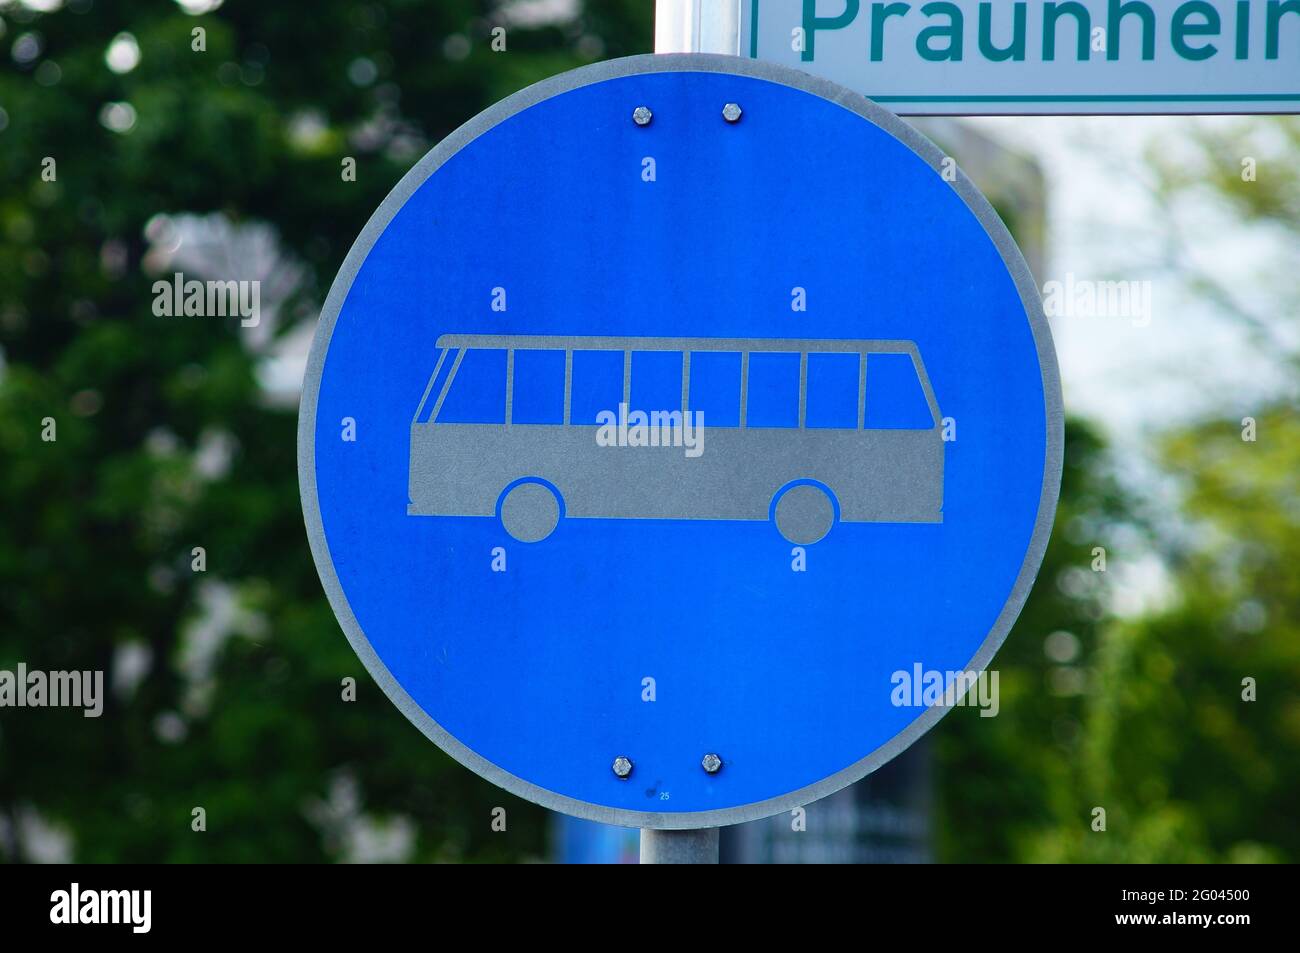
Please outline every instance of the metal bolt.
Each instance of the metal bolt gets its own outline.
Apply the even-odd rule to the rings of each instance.
[[[728,103],[724,105],[722,112],[723,118],[729,123],[734,123],[738,122],[742,115],[742,109],[737,103]]]
[[[615,775],[621,779],[625,779],[629,777],[632,771],[633,767],[631,760],[623,756],[617,756],[613,763],[612,768]]]
[[[649,125],[653,117],[652,111],[647,106],[638,106],[633,112],[632,117],[635,123],[639,126],[645,126]]]
[[[722,759],[715,753],[708,753],[702,758],[701,765],[706,772],[710,774],[715,774],[720,770],[723,765]]]

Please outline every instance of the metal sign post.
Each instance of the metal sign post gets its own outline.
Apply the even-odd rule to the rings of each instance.
[[[740,45],[742,15],[741,0],[657,0],[655,11],[655,52],[659,54],[672,53],[713,53],[727,55],[741,55]]]
[[[685,830],[659,830],[643,828],[640,835],[640,864],[717,864],[719,857],[719,827],[705,829]]]
[[[740,55],[741,0],[657,0],[655,12],[655,54],[704,53]],[[717,863],[719,856],[719,828],[676,831],[642,828],[640,836],[640,862],[644,864],[667,863]]]

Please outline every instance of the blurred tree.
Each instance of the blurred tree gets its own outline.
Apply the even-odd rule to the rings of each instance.
[[[1244,440],[1240,423],[1208,422],[1172,434],[1163,441],[1163,460],[1184,482],[1189,539],[1169,554],[1178,585],[1176,598],[1168,609],[1108,627],[1095,655],[1077,792],[1076,813],[1089,801],[1107,808],[1107,834],[1100,835],[1077,823],[1041,833],[1028,855],[1034,859],[1147,862],[1294,860],[1300,853],[1296,800],[1300,785],[1300,582],[1295,571],[1300,557],[1300,421],[1289,404],[1261,411],[1256,441]]]
[[[304,541],[295,464],[296,410],[260,387],[280,340],[314,312],[355,236],[391,187],[428,147],[491,103],[529,83],[592,60],[651,49],[652,7],[638,0],[608,0],[539,22],[538,5],[480,0],[314,0],[309,4],[192,0],[147,5],[111,0],[0,4],[0,35],[10,55],[0,68],[0,411],[0,668],[103,669],[113,687],[102,719],[66,710],[0,711],[0,857],[69,856],[86,861],[223,861],[381,858],[486,860],[538,856],[544,849],[543,813],[456,766],[410,726],[368,678],[331,616]],[[274,225],[273,254],[252,256],[260,269],[278,257],[291,280],[260,328],[241,330],[237,320],[155,317],[151,284],[204,228],[241,244],[259,222]],[[509,838],[491,832],[491,809],[506,807]],[[204,277],[249,278],[219,260]],[[491,28],[506,25],[507,51],[491,50]],[[194,546],[206,550],[206,572],[191,571]],[[42,419],[56,420],[57,441],[42,441]],[[206,833],[191,831],[195,807],[206,811]],[[357,679],[356,702],[342,700],[346,677]],[[356,181],[343,181],[342,161],[356,158]]]
[[[1164,274],[1214,309],[1250,345],[1252,377],[1232,391],[1215,390],[1202,419],[1174,426],[1156,441],[1163,478],[1171,482],[1177,523],[1161,532],[1156,542],[1173,584],[1168,606],[1106,627],[1090,664],[1090,693],[1074,815],[1089,803],[1108,807],[1108,834],[1101,837],[1076,824],[1042,831],[1028,852],[1033,859],[1107,861],[1296,861],[1300,850],[1300,618],[1300,440],[1300,279],[1294,267],[1294,249],[1300,246],[1300,172],[1293,161],[1300,147],[1300,119],[1256,118],[1192,123],[1184,147],[1174,149],[1162,138],[1147,151],[1142,174],[1166,214],[1155,223]],[[1252,250],[1248,277],[1198,257],[1188,239],[1188,222],[1226,222],[1236,243]]]
[[[947,715],[933,734],[936,751],[938,859],[965,862],[1012,862],[1026,859],[1026,847],[1041,831],[1087,827],[1089,816],[1083,804],[1081,763],[1091,675],[1089,668],[1109,617],[1111,562],[1122,557],[1124,543],[1143,523],[1111,471],[1114,463],[1097,431],[1079,420],[1067,421],[1061,492],[1053,533],[1035,586],[1017,622],[991,666],[999,672],[1000,709],[995,717],[983,718],[975,707],[958,707]]]
[[[1155,479],[1171,485],[1160,504],[1136,503],[1131,459],[1125,481],[1117,482],[1095,436],[1076,424],[1068,429],[1061,507],[1039,582],[997,661],[1003,692],[1001,715],[982,724],[975,710],[957,710],[938,729],[943,855],[947,859],[1116,862],[1295,861],[1300,852],[1300,602],[1300,420],[1296,413],[1300,287],[1291,252],[1300,242],[1300,176],[1293,160],[1300,143],[1300,122],[1290,118],[1190,124],[1185,149],[1160,138],[1137,171],[1169,215],[1156,224],[1163,259],[1148,265],[1236,324],[1269,385],[1214,395],[1223,410],[1156,436]],[[1204,224],[1207,208],[1221,216],[1241,242],[1279,254],[1252,256],[1259,272],[1248,288],[1225,281],[1223,268],[1208,269],[1191,253],[1185,224],[1194,210]],[[1170,579],[1167,604],[1127,618],[1111,614],[1120,589],[1141,583],[1091,572],[1093,544],[1106,547],[1111,573],[1145,550],[1159,559]],[[1094,809],[1105,809],[1106,832],[1093,831]]]

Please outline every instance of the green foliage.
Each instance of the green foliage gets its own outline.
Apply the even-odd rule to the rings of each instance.
[[[1255,440],[1239,416],[1195,422],[1161,434],[1150,478],[1167,483],[1160,507],[1135,502],[1133,476],[1118,484],[1110,474],[1135,462],[1106,454],[1097,436],[1076,422],[1068,427],[1060,511],[1038,584],[994,665],[1001,671],[1003,696],[1000,716],[982,721],[974,709],[955,710],[937,729],[941,856],[955,860],[1063,862],[1294,862],[1300,854],[1296,806],[1300,791],[1300,536],[1300,424],[1295,405],[1295,314],[1300,292],[1293,273],[1263,273],[1248,300],[1179,253],[1187,236],[1174,234],[1170,267],[1254,343],[1262,364],[1291,370],[1273,404],[1250,409],[1247,396],[1227,395],[1225,412],[1254,418]],[[1209,205],[1234,222],[1242,235],[1293,241],[1300,232],[1300,182],[1293,159],[1300,140],[1300,123],[1291,118],[1194,125],[1188,142],[1147,156],[1151,187],[1168,206]],[[1113,575],[1145,552],[1162,564],[1171,590],[1165,604],[1129,618],[1111,615],[1112,597],[1141,584],[1131,576]],[[1053,629],[1077,638],[1077,656],[1064,664],[1045,655]],[[1107,548],[1108,573],[1092,573],[1093,545]],[[1095,809],[1105,809],[1105,831],[1093,830]],[[1247,679],[1254,679],[1255,700],[1247,700]]]
[[[1088,702],[1089,737],[1082,758],[1097,801],[1108,808],[1108,834],[1094,836],[1085,828],[1051,833],[1036,848],[1040,859],[1104,861],[1290,861],[1300,854],[1300,830],[1295,821],[1295,796],[1300,784],[1300,590],[1293,568],[1300,560],[1300,422],[1289,407],[1275,407],[1259,419],[1260,441],[1243,441],[1240,424],[1207,423],[1170,436],[1164,443],[1164,460],[1172,470],[1186,475],[1190,541],[1177,553],[1179,593],[1174,606],[1138,620],[1113,626],[1106,633],[1095,664],[1096,687]],[[1253,679],[1256,697],[1250,701],[1245,679]]]
[[[1210,422],[1171,434],[1163,443],[1162,461],[1185,482],[1183,538],[1166,553],[1177,584],[1169,606],[1132,619],[1115,619],[1105,612],[1106,577],[1092,571],[1094,544],[1107,548],[1109,574],[1126,558],[1122,546],[1143,523],[1124,513],[1125,498],[1106,474],[1100,444],[1079,424],[1069,427],[1061,509],[1037,587],[994,665],[1001,671],[1001,711],[995,719],[981,719],[976,709],[957,709],[936,729],[943,857],[953,860],[1141,863],[1293,861],[1300,853],[1300,828],[1295,819],[1296,792],[1300,790],[1300,583],[1294,569],[1300,562],[1300,424],[1291,406],[1278,406],[1260,414],[1258,442],[1243,441],[1239,422]],[[1078,655],[1067,662],[1047,657],[1047,634],[1068,631],[1078,642]],[[1093,830],[1093,810],[1105,809],[1106,831]],[[1248,700],[1246,679],[1253,679],[1255,700]]]
[[[1088,783],[1079,767],[1080,751],[1085,743],[1087,691],[1093,687],[1089,664],[1105,631],[1109,566],[1122,556],[1124,531],[1141,525],[1110,471],[1111,461],[1097,432],[1080,420],[1067,423],[1061,493],[1054,529],[1037,582],[1018,621],[993,662],[999,672],[1000,710],[996,717],[983,718],[976,708],[955,708],[936,730],[940,857],[948,860],[995,862],[1026,860],[1026,846],[1043,830],[1086,829],[1089,819]],[[1094,571],[1100,547],[1106,550],[1107,572]],[[1055,660],[1046,653],[1049,644],[1055,649]]]

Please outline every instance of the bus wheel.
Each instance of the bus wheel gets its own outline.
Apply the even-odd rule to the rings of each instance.
[[[561,506],[556,492],[545,484],[529,481],[517,483],[507,488],[499,505],[499,514],[506,532],[516,540],[527,543],[538,542],[546,538],[555,530],[561,515]]]
[[[775,502],[775,521],[778,530],[787,541],[800,545],[816,543],[828,534],[835,520],[835,505],[829,493],[820,486],[810,483],[800,483],[789,487],[779,494]]]

